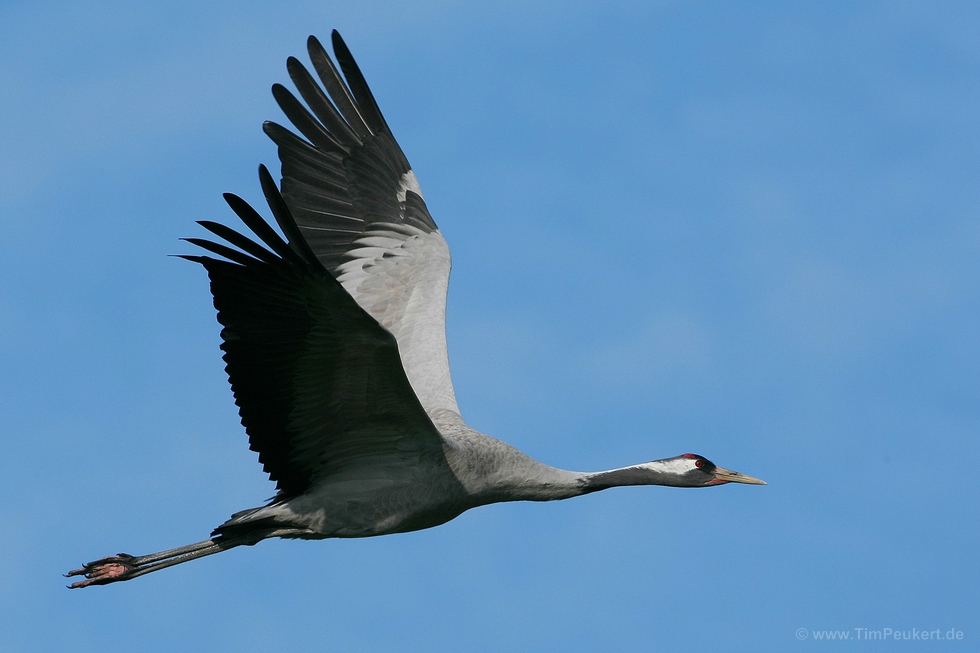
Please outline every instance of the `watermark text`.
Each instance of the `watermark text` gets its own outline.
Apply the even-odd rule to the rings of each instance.
[[[912,640],[951,641],[960,641],[964,639],[963,631],[953,628],[946,629],[890,628],[876,628],[856,627],[846,630],[809,630],[805,628],[800,628],[794,631],[798,640],[829,640],[868,641],[905,641]]]

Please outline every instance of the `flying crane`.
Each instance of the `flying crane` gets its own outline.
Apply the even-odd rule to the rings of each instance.
[[[213,222],[198,222],[217,239],[186,238],[206,253],[181,256],[206,268],[221,330],[223,361],[250,445],[278,490],[268,505],[238,512],[201,542],[145,556],[117,554],[87,564],[66,576],[85,576],[72,589],[123,581],[181,563],[273,537],[311,539],[367,537],[429,528],[445,523],[469,509],[494,502],[560,500],[622,485],[702,487],[731,483],[765,484],[762,480],[723,468],[693,453],[595,473],[570,472],[538,462],[509,445],[469,428],[460,416],[450,376],[445,333],[445,309],[451,262],[448,246],[429,213],[414,172],[394,138],[347,46],[335,30],[331,36],[338,69],[315,36],[307,44],[316,79],[296,58],[288,58],[287,70],[305,105],[282,85],[273,85],[274,98],[301,137],[274,122],[265,122],[264,131],[277,145],[282,168],[281,188],[263,165],[258,172],[265,199],[282,236],[244,200],[230,193],[223,196],[251,234]]]

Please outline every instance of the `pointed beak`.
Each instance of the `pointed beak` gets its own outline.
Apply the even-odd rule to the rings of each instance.
[[[763,480],[720,467],[716,467],[713,473],[714,479],[706,483],[706,485],[714,485],[732,482],[738,483],[760,485],[768,484]]]

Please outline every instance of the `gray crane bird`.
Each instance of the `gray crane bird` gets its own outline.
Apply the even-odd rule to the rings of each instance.
[[[448,246],[429,213],[414,172],[396,142],[347,46],[335,30],[331,37],[339,70],[315,37],[308,38],[308,52],[319,83],[297,59],[289,57],[286,68],[306,106],[281,84],[271,89],[284,114],[305,139],[270,121],[263,129],[277,145],[282,168],[281,191],[264,165],[259,168],[261,187],[282,237],[246,201],[229,193],[224,198],[252,235],[207,220],[198,223],[224,243],[195,238],[185,240],[213,255],[183,255],[206,268],[221,330],[223,361],[250,445],[278,490],[268,505],[238,512],[201,542],[145,556],[117,554],[87,564],[66,576],[85,576],[70,588],[114,583],[271,537],[310,539],[366,537],[419,530],[443,524],[469,509],[494,502],[560,500],[620,485],[703,487],[730,483],[765,484],[758,479],[719,467],[700,455],[688,454],[596,473],[571,472],[540,463],[509,445],[471,429],[461,418],[450,379],[444,321],[451,261]]]

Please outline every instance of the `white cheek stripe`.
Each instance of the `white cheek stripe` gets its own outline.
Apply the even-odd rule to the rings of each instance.
[[[681,458],[663,461],[655,461],[638,465],[637,467],[649,469],[657,472],[682,475],[697,468],[695,459]]]

